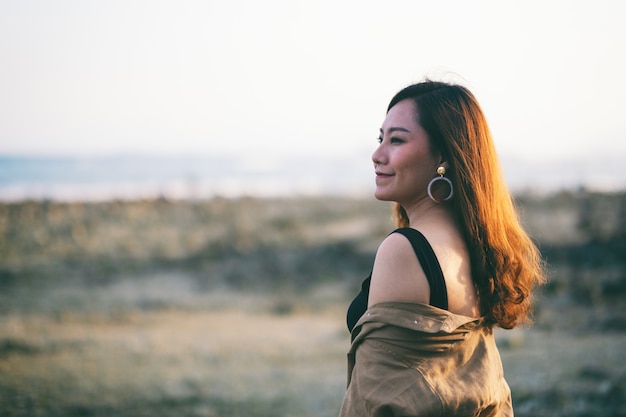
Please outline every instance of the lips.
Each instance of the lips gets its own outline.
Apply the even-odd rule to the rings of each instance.
[[[393,177],[393,174],[377,171],[375,172],[376,176],[375,179],[377,184],[381,184],[387,180]]]

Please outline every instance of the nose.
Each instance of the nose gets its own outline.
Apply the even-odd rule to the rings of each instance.
[[[379,145],[373,153],[372,156],[372,160],[374,164],[374,166],[377,166],[383,164],[385,159],[384,152],[382,148],[383,147]]]

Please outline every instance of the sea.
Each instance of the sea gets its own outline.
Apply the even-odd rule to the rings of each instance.
[[[203,199],[215,197],[293,197],[330,195],[360,197],[372,196],[374,188],[374,174],[370,160],[335,156],[323,157],[303,156],[269,160],[265,158],[241,157],[234,155],[156,155],[125,154],[98,156],[30,156],[0,155],[0,201],[43,200],[74,201],[97,201],[115,199],[142,199],[157,198],[180,199]],[[513,157],[503,157],[501,163],[506,180],[513,193],[589,189],[601,191],[626,190],[626,166],[616,158],[614,162],[603,161],[599,170],[596,162],[580,160],[560,161],[528,161]]]

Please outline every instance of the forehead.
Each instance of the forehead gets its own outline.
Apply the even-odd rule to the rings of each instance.
[[[389,110],[383,123],[382,129],[385,130],[394,127],[403,127],[408,129],[418,126],[418,115],[415,103],[409,99],[400,101]]]

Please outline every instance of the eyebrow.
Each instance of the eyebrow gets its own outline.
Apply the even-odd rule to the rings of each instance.
[[[402,127],[392,127],[388,129],[388,133],[392,133],[398,131],[409,133],[411,132],[407,129]],[[384,133],[382,128],[380,128],[380,132],[383,133]]]

